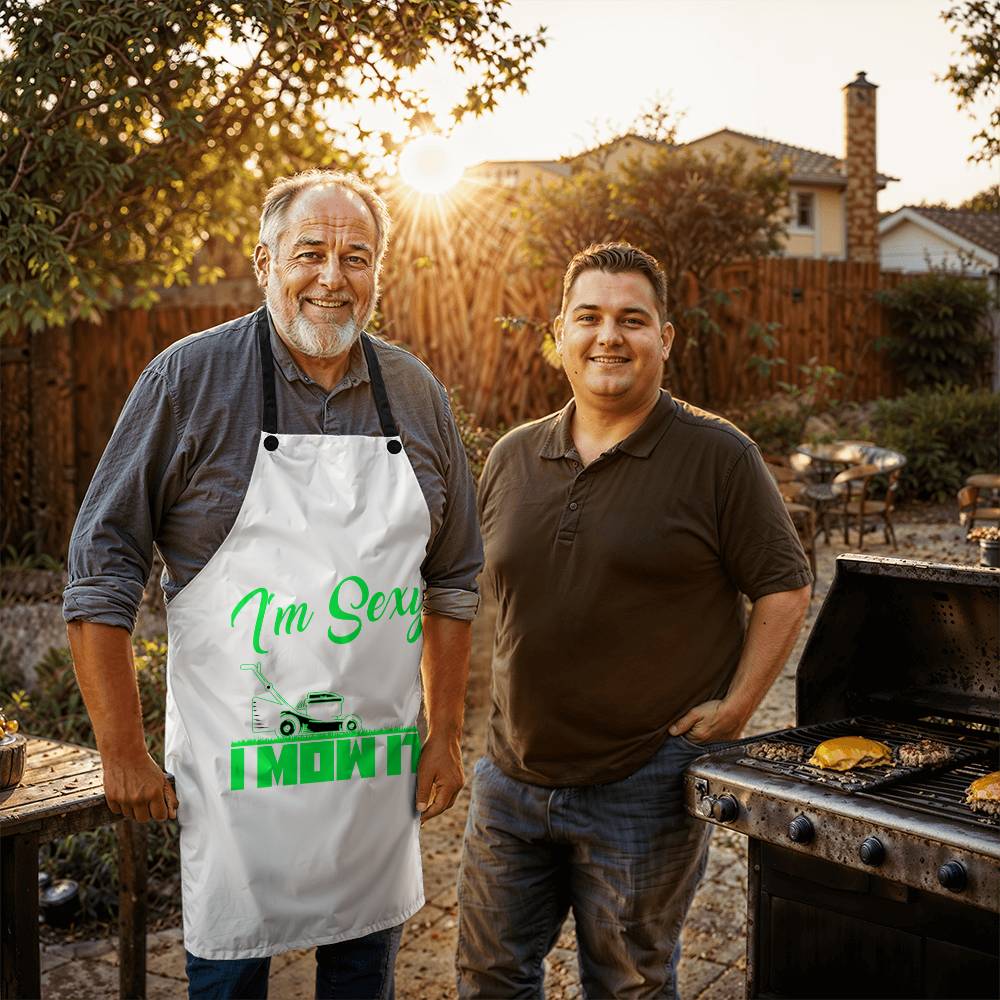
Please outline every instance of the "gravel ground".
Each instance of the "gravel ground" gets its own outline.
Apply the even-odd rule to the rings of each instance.
[[[683,933],[679,985],[684,1000],[737,1000],[744,996],[746,920],[746,841],[740,836],[718,828],[713,836],[707,872],[696,896]],[[397,966],[398,1000],[438,1000],[454,996],[454,961],[457,909],[455,884],[468,798],[466,789],[450,812],[429,824],[422,836],[427,904],[408,924]],[[79,1000],[117,995],[117,957],[112,940],[47,947],[43,955],[43,996],[63,1000]],[[876,554],[965,563],[977,561],[977,550],[964,542],[962,530],[941,510],[939,520],[915,520],[916,513],[897,523],[898,554],[883,543],[881,533],[866,536],[866,551]],[[751,721],[748,736],[794,725],[794,674],[802,647],[831,581],[834,562],[842,536],[818,548],[818,582],[806,625],[787,665]],[[465,740],[466,771],[483,750],[488,702],[491,636],[496,609],[485,602],[475,627]],[[150,998],[185,997],[184,957],[178,928],[150,936],[148,994]],[[276,1000],[313,997],[313,961],[310,952],[289,952],[272,961],[270,996]],[[547,995],[555,1000],[580,997],[571,917],[547,962]]]

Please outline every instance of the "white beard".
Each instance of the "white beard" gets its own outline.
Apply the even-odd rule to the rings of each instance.
[[[285,339],[296,349],[308,357],[325,358],[341,355],[347,352],[357,340],[362,330],[353,316],[344,323],[316,324],[298,312],[285,330]]]

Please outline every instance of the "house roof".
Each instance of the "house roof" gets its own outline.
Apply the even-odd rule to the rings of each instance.
[[[725,128],[691,141],[688,145],[696,145],[706,139],[724,135],[729,135],[756,143],[765,149],[778,162],[788,162],[792,180],[803,181],[832,182],[846,184],[846,173],[843,159],[803,147],[741,132],[729,128]],[[898,178],[877,172],[877,184],[880,189]]]
[[[696,146],[705,140],[719,136],[729,136],[750,141],[762,147],[777,162],[788,162],[791,181],[846,185],[846,173],[843,159],[810,149],[757,136],[728,128],[724,128],[682,144],[678,144],[677,148]],[[584,152],[565,158],[564,162],[572,163],[628,139],[654,146],[661,146],[665,144],[633,133],[628,133]],[[877,173],[877,186],[883,189],[889,182],[899,180],[893,176]]]
[[[906,207],[969,241],[995,254],[1000,254],[1000,212],[983,213],[947,208],[912,206]]]
[[[915,206],[904,206],[886,215],[879,221],[879,232],[882,236],[905,222],[910,222],[950,242],[960,249],[969,252],[977,252],[979,256],[991,262],[993,266],[1000,264],[1000,213],[978,213],[956,209]]]

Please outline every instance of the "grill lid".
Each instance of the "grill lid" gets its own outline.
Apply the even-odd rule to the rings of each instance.
[[[854,715],[874,714],[909,719],[931,714],[948,719],[969,720],[996,726],[1000,711],[1000,569],[853,554],[838,556],[834,579],[804,649],[797,671],[797,723],[802,726]]]

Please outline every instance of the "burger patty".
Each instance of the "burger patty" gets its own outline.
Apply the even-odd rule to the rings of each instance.
[[[953,755],[952,749],[944,743],[926,738],[915,742],[903,744],[898,747],[896,754],[899,764],[906,767],[917,767],[949,761]]]
[[[751,758],[791,763],[800,763],[804,761],[808,753],[808,748],[802,745],[781,741],[759,741],[746,745],[746,752]]]
[[[992,816],[1000,816],[1000,800],[988,799],[975,799],[970,795],[966,797],[966,804],[968,804],[972,811],[983,813]]]

